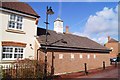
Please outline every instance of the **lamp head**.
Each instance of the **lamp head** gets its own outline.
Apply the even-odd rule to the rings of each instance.
[[[52,10],[51,6],[50,6],[49,10],[47,6],[47,14],[51,14],[50,15],[54,14],[53,10]]]

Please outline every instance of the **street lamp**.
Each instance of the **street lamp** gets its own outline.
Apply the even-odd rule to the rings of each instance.
[[[48,20],[48,15],[50,15],[54,14],[54,13],[51,7],[49,7],[49,10],[47,5],[46,18],[46,22],[44,22],[46,25],[46,35],[45,46],[46,44],[45,49],[45,61],[44,74],[44,80],[47,80],[47,39],[48,27],[48,23],[49,25]]]

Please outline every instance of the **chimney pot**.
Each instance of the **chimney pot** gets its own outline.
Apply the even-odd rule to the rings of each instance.
[[[109,35],[108,37],[108,41],[111,39]]]
[[[69,28],[70,27],[66,26],[66,32],[64,33],[69,33]]]

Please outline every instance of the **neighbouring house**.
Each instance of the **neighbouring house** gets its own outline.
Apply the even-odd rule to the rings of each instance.
[[[119,55],[118,54],[120,55],[120,49],[119,45],[120,47],[120,42],[114,39],[109,36],[108,37],[108,41],[105,45],[106,47],[112,50],[110,53],[110,58],[115,58]]]
[[[2,2],[2,5],[0,5],[0,36],[0,65],[5,65],[9,64],[9,63],[14,61],[14,60],[27,58],[34,59],[35,52],[35,45],[37,42],[36,36],[37,32],[37,23],[40,16],[27,4],[22,2]]]
[[[47,48],[47,62],[49,67],[47,68],[49,73],[56,75],[64,74],[69,73],[81,71],[85,70],[84,69],[84,63],[87,63],[87,69],[92,69],[99,68],[103,66],[103,61],[105,61],[106,66],[110,66],[110,63],[109,58],[110,58],[109,54],[110,50],[94,41],[86,37],[79,36],[71,34],[69,31],[69,27],[67,25],[66,30],[66,32],[63,32],[63,21],[59,18],[57,18],[54,22],[54,31],[52,30],[48,30],[47,37],[47,45],[45,44],[46,36],[46,29],[40,28],[37,29],[37,33],[38,37],[37,38],[39,42],[40,46],[38,49],[40,49],[38,56],[40,60],[41,59],[44,60],[46,46]],[[37,45],[35,46],[37,47]]]

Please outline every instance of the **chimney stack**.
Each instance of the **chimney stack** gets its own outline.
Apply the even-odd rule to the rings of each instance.
[[[111,39],[109,35],[108,37],[108,41]]]
[[[70,27],[66,26],[66,32],[64,33],[69,33],[69,28]]]

